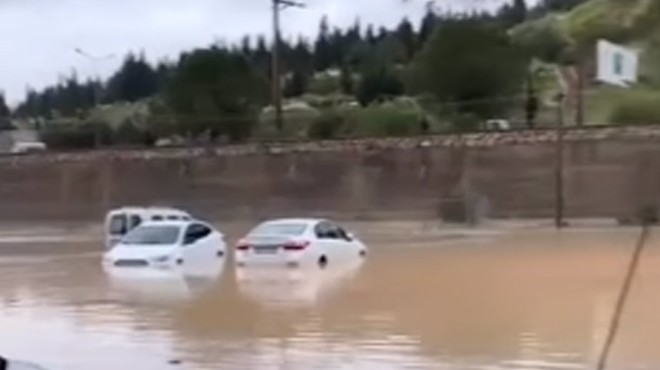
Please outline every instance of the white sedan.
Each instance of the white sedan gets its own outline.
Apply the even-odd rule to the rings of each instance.
[[[11,360],[0,357],[0,370],[45,370],[45,369],[37,365],[24,362]]]
[[[273,265],[302,266],[317,265],[324,268],[328,264],[348,261],[367,256],[367,247],[353,235],[331,221],[318,219],[282,219],[264,222],[256,227],[243,239],[236,244],[236,261],[238,266],[257,265]]]
[[[207,224],[196,220],[179,220],[175,221],[153,221],[147,222],[129,232],[108,252],[104,255],[103,264],[108,267],[157,267],[196,266],[224,256],[226,251],[226,246],[223,234]]]

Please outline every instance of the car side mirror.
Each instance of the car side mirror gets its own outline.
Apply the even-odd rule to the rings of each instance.
[[[355,239],[355,235],[351,232],[347,232],[346,235],[347,242],[348,241],[353,241]]]

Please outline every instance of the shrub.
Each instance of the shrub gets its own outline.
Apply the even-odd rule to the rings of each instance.
[[[653,92],[644,92],[639,91],[635,92],[631,92],[621,97],[615,102],[609,118],[610,123],[627,125],[646,124],[653,124],[660,123],[660,94]]]
[[[419,134],[422,132],[422,118],[416,110],[408,108],[400,107],[390,103],[379,105],[372,105],[357,112],[355,116],[355,125],[354,129],[357,134],[361,136],[405,136]]]
[[[317,139],[321,140],[335,138],[344,130],[346,122],[346,117],[336,110],[327,110],[322,112],[322,114],[313,120],[309,128],[308,136],[313,139]]]
[[[146,134],[143,130],[140,129],[134,124],[129,120],[124,120],[121,125],[118,126],[114,133],[113,140],[115,144],[141,144],[145,142]]]
[[[112,143],[112,130],[107,124],[95,122],[82,122],[52,123],[46,124],[40,132],[40,138],[49,148],[58,149],[90,149],[96,147],[97,141],[99,145],[108,145]]]
[[[329,95],[335,93],[341,92],[341,81],[339,76],[335,76],[331,74],[327,73],[319,73],[313,77],[309,84],[308,91],[313,94],[320,95]]]

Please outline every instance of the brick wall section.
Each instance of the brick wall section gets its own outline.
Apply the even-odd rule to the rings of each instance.
[[[80,153],[61,153],[16,157],[0,157],[0,221],[96,220],[109,208],[121,205],[142,205],[159,204],[183,207],[204,217],[220,220],[251,219],[276,216],[304,215],[326,215],[352,219],[413,218],[437,218],[441,203],[467,190],[488,200],[492,216],[498,217],[548,217],[552,215],[554,202],[555,133],[551,131],[517,132],[407,138],[298,143],[265,146],[258,145],[152,150],[99,151]],[[569,215],[577,217],[616,217],[628,214],[639,205],[660,201],[660,127],[630,127],[575,130],[566,131],[566,202]]]

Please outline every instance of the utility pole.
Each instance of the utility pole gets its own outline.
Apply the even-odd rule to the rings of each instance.
[[[577,87],[576,96],[577,101],[576,108],[576,127],[583,127],[585,119],[584,111],[585,105],[584,97],[585,81],[585,66],[583,61],[579,61],[576,66],[577,74],[576,78],[577,80],[576,89]]]
[[[98,63],[104,61],[110,60],[115,58],[115,54],[109,54],[102,56],[94,56],[79,48],[75,48],[74,51],[77,54],[89,60],[92,64],[94,78],[98,79],[97,83],[95,83],[93,92],[92,105],[93,107],[97,107],[100,103],[101,87],[101,81],[98,72]],[[100,146],[100,135],[98,127],[97,128],[95,124],[94,129],[94,147],[97,148]]]
[[[565,226],[564,219],[564,138],[564,93],[559,93],[556,98],[557,102],[556,144],[555,177],[555,225],[558,230]]]
[[[280,12],[289,7],[296,7],[300,8],[304,7],[304,4],[288,0],[272,0],[273,26],[273,41],[271,63],[272,70],[271,74],[272,88],[272,102],[275,109],[275,121],[276,127],[279,133],[282,133],[284,126],[283,118],[282,97],[280,61],[280,44],[281,40],[280,33]]]

